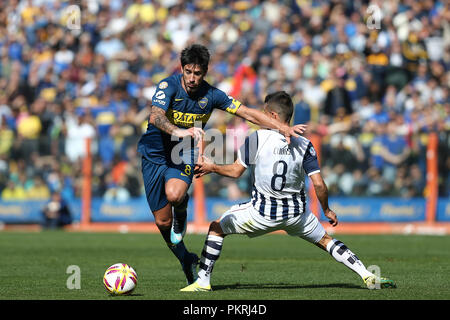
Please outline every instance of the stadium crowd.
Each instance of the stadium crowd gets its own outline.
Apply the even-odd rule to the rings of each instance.
[[[179,70],[179,51],[188,44],[196,42],[206,45],[212,53],[207,81],[251,107],[260,108],[265,94],[284,89],[293,96],[295,105],[294,123],[309,123],[308,133],[321,136],[321,166],[331,195],[423,197],[426,193],[426,150],[429,133],[437,131],[439,138],[439,191],[441,196],[450,196],[449,157],[450,106],[449,102],[450,68],[450,4],[445,1],[425,1],[402,0],[380,1],[346,0],[236,1],[118,0],[57,1],[53,0],[9,0],[0,2],[0,200],[47,199],[57,189],[67,201],[81,195],[83,159],[86,152],[85,139],[92,138],[93,166],[92,196],[123,200],[143,195],[143,190],[137,142],[146,126],[149,106],[158,81]],[[249,196],[250,177],[236,181],[214,175],[205,176],[207,195],[235,199]],[[242,143],[243,134],[255,129],[241,119],[215,111],[206,128],[218,128],[225,134],[232,128],[235,135],[226,137]],[[80,29],[67,12],[70,5],[77,5],[81,12]],[[234,153],[237,146],[229,145]]]

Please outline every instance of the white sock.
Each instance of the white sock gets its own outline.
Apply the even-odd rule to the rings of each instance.
[[[369,276],[374,275],[366,269],[364,265],[354,253],[344,245],[340,240],[332,239],[327,245],[327,250],[338,262],[342,263],[355,272],[363,279]]]
[[[210,286],[210,281],[211,273],[213,269],[215,263],[219,257],[221,252],[224,238],[217,236],[212,235],[208,235],[201,255],[197,282],[202,286]]]

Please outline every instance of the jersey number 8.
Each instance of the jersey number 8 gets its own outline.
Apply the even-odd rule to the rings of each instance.
[[[275,191],[282,191],[285,186],[286,182],[287,164],[285,161],[281,160],[278,161],[273,164],[273,176],[271,180],[271,188]],[[281,179],[281,186],[279,187],[276,186],[277,179]],[[282,173],[280,174],[278,173],[278,169],[280,163],[282,166]]]

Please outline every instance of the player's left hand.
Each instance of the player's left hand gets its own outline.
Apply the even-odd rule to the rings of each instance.
[[[338,220],[337,216],[335,212],[329,209],[327,210],[325,210],[324,215],[329,219],[329,223],[334,227],[338,225]]]
[[[201,155],[200,160],[195,166],[194,169],[194,177],[197,178],[202,177],[202,176],[207,174],[213,172],[213,170],[214,164],[212,160],[203,155]]]
[[[283,128],[282,127],[281,133],[285,136],[288,143],[290,143],[290,138],[293,137],[298,137],[306,131],[307,125],[305,124],[300,124],[289,127]]]

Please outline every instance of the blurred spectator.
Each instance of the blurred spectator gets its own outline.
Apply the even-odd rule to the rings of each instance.
[[[295,102],[294,111],[294,117],[293,124],[307,124],[311,119],[311,108],[310,106],[304,99],[302,90],[298,90],[293,98],[294,104]]]
[[[36,175],[33,179],[32,185],[30,187],[27,191],[27,199],[34,200],[46,200],[50,198],[50,190],[43,179],[43,178],[38,175]]]
[[[124,184],[124,180],[122,177],[118,182],[114,182],[114,178],[110,175],[107,175],[106,179],[107,183],[106,190],[104,194],[103,199],[110,202],[111,201],[124,202],[130,199],[130,195],[129,191],[125,188]]]
[[[65,143],[65,152],[68,157],[72,162],[76,161],[85,156],[87,148],[86,145],[86,139],[90,139],[94,138],[96,134],[94,126],[88,121],[87,115],[83,113],[83,114],[77,116],[74,121],[67,121],[67,137]]]
[[[6,187],[2,190],[1,195],[1,199],[4,201],[22,201],[27,199],[27,194],[25,188],[21,185],[17,183],[16,184],[13,180],[9,180]]]
[[[396,168],[405,162],[410,152],[406,140],[401,136],[397,134],[397,127],[395,123],[391,122],[386,125],[386,131],[380,136],[376,137],[372,146],[373,150],[373,165],[382,172],[383,177],[391,183],[393,183],[396,175]],[[382,128],[385,127],[381,125],[378,127]]]
[[[349,115],[353,113],[353,109],[352,107],[349,93],[345,86],[346,75],[340,74],[335,77],[334,83],[334,87],[328,91],[324,104],[324,114],[328,115],[332,117],[345,115]]]
[[[54,229],[63,227],[72,223],[72,218],[70,210],[66,202],[62,198],[60,192],[53,192],[49,201],[44,207],[42,211],[43,220],[41,225],[46,229]]]

